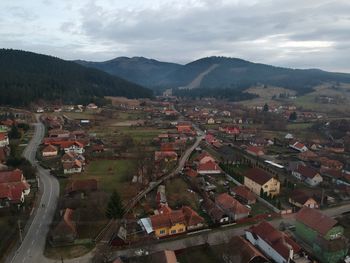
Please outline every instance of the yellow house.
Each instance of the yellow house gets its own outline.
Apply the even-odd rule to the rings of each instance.
[[[245,173],[244,178],[244,185],[257,195],[260,195],[261,191],[261,190],[265,193],[270,196],[275,196],[279,194],[280,192],[280,182],[275,178],[274,178],[263,170],[256,168],[252,168]]]
[[[154,233],[158,238],[166,236],[180,234],[186,232],[187,228],[192,229],[198,228],[203,226],[204,219],[201,217],[194,211],[190,208],[186,206],[179,210],[171,210],[169,207],[165,206],[159,210],[159,214],[151,216],[150,219],[151,223]]]

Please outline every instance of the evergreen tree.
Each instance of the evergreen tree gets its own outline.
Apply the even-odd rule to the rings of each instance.
[[[263,108],[263,111],[266,112],[270,111],[269,110],[269,107],[267,103],[266,102]]]
[[[9,138],[12,139],[17,139],[21,138],[21,132],[19,131],[17,126],[15,125],[13,125],[10,132],[9,133]]]
[[[111,196],[107,206],[106,213],[107,218],[112,219],[119,219],[123,217],[124,213],[125,212],[123,208],[121,199],[117,191],[114,190]]]
[[[293,121],[297,120],[297,114],[295,111],[291,113],[289,117],[290,122],[291,121]]]

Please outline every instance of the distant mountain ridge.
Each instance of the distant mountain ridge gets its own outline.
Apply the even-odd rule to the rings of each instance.
[[[13,105],[27,105],[38,100],[45,100],[49,101],[58,100],[67,103],[88,103],[93,97],[114,96],[124,96],[128,98],[152,97],[152,91],[134,83],[106,73],[99,70],[82,66],[70,61],[66,61],[58,58],[24,51],[7,49],[0,49],[0,104]]]
[[[143,86],[150,87],[156,87],[160,85],[163,81],[165,76],[183,66],[175,63],[161,62],[153,59],[149,59],[142,57],[134,57],[130,58],[126,57],[119,57],[114,59],[103,62],[92,62],[80,60],[74,61],[81,65],[98,69],[106,72],[112,75],[121,77],[128,80]]]
[[[350,83],[350,74],[329,72],[317,69],[295,69],[279,67],[258,63],[250,62],[242,59],[225,57],[208,57],[200,59],[184,65],[158,61],[151,59],[137,57],[131,58],[122,57],[104,62],[94,62],[78,61],[78,63],[86,66],[100,69],[116,76],[120,76],[130,81],[155,89],[180,88],[187,88],[192,89],[196,88],[205,89],[230,89],[243,90],[255,85],[269,85],[287,88],[297,91],[299,93],[306,93],[312,90],[312,87],[327,82],[339,82]]]

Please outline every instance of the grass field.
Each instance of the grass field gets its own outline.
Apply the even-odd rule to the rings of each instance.
[[[98,184],[100,189],[109,193],[116,189],[123,197],[127,197],[130,195],[127,193],[133,193],[133,185],[130,185],[130,181],[135,173],[135,163],[131,160],[97,160],[89,163],[85,170],[82,174],[76,174],[71,177],[73,179],[94,179],[98,180]]]
[[[199,198],[197,194],[189,191],[189,187],[185,181],[181,178],[174,178],[166,183],[166,193],[168,201],[169,206],[172,208],[179,208],[183,205],[188,205],[194,209],[199,211]]]

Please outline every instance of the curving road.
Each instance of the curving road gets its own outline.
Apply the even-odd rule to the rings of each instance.
[[[40,186],[39,190],[41,193],[41,197],[39,206],[34,212],[32,220],[29,227],[26,232],[23,241],[10,262],[12,263],[41,262],[52,261],[46,258],[45,258],[43,254],[45,246],[47,234],[54,215],[59,195],[59,184],[57,179],[49,174],[49,170],[44,169],[36,163],[36,152],[45,134],[45,130],[44,125],[40,122],[34,124],[35,130],[33,137],[24,151],[23,156],[30,161],[33,165],[37,167],[37,173],[39,178]],[[45,207],[42,207],[43,203]]]

